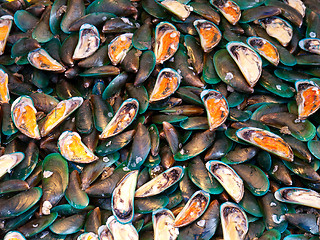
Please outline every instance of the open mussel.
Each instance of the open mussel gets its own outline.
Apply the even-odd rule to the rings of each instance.
[[[81,139],[80,135],[77,132],[65,131],[60,136],[58,140],[58,146],[61,153],[63,157],[70,161],[81,163],[89,163],[94,161],[98,159],[98,157],[94,155],[94,153],[85,146]]]
[[[293,156],[294,158],[293,152],[289,144],[285,142],[282,138],[275,134],[266,130],[259,129],[259,128],[248,127],[246,128],[242,128],[237,131],[236,134],[240,139],[263,149],[264,150],[276,155],[283,159],[287,161],[293,161]]]
[[[65,67],[62,65],[57,61],[51,57],[47,51],[42,48],[39,48],[35,50],[28,53],[28,60],[31,65],[38,69],[48,71],[62,72],[65,71]]]
[[[136,99],[132,98],[130,98],[123,102],[119,109],[100,135],[100,139],[104,139],[115,135],[121,132],[131,124],[136,117],[139,109],[139,103]]]
[[[16,152],[14,153],[6,154],[1,156],[0,159],[0,166],[1,164],[0,173],[0,177],[7,173],[10,173],[12,169],[16,166],[24,159],[25,155],[21,152]]]
[[[206,89],[201,92],[201,99],[204,103],[206,109],[208,121],[210,128],[211,132],[212,131],[217,128],[225,122],[229,114],[229,107],[227,101],[221,93],[217,91],[213,90]]]
[[[233,203],[229,202],[226,202],[220,206],[220,214],[223,233],[223,236],[225,240],[244,240],[249,228],[247,216],[243,210],[237,205]]]
[[[16,231],[11,231],[9,232],[4,236],[4,240],[26,240],[26,239],[20,232]]]
[[[173,214],[170,210],[166,209],[159,209],[161,210],[157,210],[152,213],[152,219],[154,231],[154,240],[158,240],[167,239],[174,240],[178,237],[179,233],[179,229],[178,228],[174,226],[175,218]]]
[[[110,216],[112,217],[109,217],[106,224],[111,232],[115,240],[138,240],[139,238],[138,232],[137,231],[135,227],[130,223],[126,224],[122,224],[117,221],[114,216]]]
[[[299,43],[300,48],[306,51],[313,53],[320,54],[320,39],[316,38],[305,38],[300,40]]]
[[[31,138],[38,139],[40,139],[40,134],[38,125],[36,121],[36,117],[37,111],[34,106],[32,99],[28,96],[22,96],[18,98],[13,102],[11,109],[12,118],[15,125],[22,133]]]
[[[132,40],[133,34],[131,33],[125,33],[113,39],[108,46],[108,55],[113,65],[117,65],[117,64],[122,62],[122,61],[125,57],[127,53],[130,49],[132,44]]]
[[[0,19],[0,33],[1,31],[0,40],[0,54],[1,56],[4,52],[7,41],[12,25],[13,21],[13,17],[10,15],[2,15]]]
[[[222,36],[220,31],[218,27],[213,23],[207,20],[197,20],[193,23],[200,37],[200,39],[201,45],[204,51],[204,52],[208,52],[212,50],[220,41]]]

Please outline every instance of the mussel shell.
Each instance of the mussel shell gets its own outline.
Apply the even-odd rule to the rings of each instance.
[[[222,37],[222,35],[218,27],[213,23],[209,21],[200,19],[202,20],[197,20],[193,23],[200,37],[200,39],[201,45],[204,51],[204,52],[208,52],[212,50],[220,41]]]
[[[210,194],[202,190],[199,190],[192,195],[186,204],[180,212],[176,217],[174,224],[175,227],[182,227],[187,225],[198,219],[205,211],[207,208],[210,202]]]
[[[58,62],[50,56],[48,52],[41,48],[39,48],[28,53],[28,60],[31,65],[41,70],[50,71],[61,72],[65,71],[65,68]]]
[[[3,103],[9,103],[10,97],[8,85],[9,77],[7,73],[2,69],[0,69],[0,102]]]
[[[210,0],[210,3],[218,9],[229,22],[233,25],[235,25],[239,20],[241,16],[241,14],[240,7],[238,6],[236,2],[229,0]]]
[[[123,34],[118,36],[112,40],[108,46],[108,55],[113,65],[117,65],[119,63],[123,60],[127,53],[130,49],[132,44],[132,41],[133,33],[125,33]]]
[[[318,38],[305,38],[300,40],[299,43],[300,48],[306,51],[313,53],[320,54],[320,39]]]
[[[289,43],[291,41],[293,34],[293,29],[291,25],[286,21],[278,17],[272,16],[274,17],[270,17],[263,19],[259,20],[260,24],[266,31],[270,36],[275,38],[280,42],[282,46],[286,47]]]
[[[227,45],[227,49],[230,55],[236,63],[250,86],[250,87],[254,87],[261,75],[262,71],[262,61],[259,55],[247,45],[241,42],[229,42]]]
[[[156,63],[162,63],[172,57],[178,49],[179,43],[180,32],[176,30],[175,26],[168,22],[161,22],[156,26],[155,33],[155,47],[154,51],[156,58]]]
[[[137,180],[139,171],[135,170],[128,173],[122,178],[113,192],[111,201],[112,211],[115,217],[120,223],[125,224],[129,223],[132,221],[134,214],[134,197]]]
[[[95,233],[91,232],[86,232],[88,233],[84,233],[79,236],[78,236],[77,240],[99,240],[98,234],[97,236]]]
[[[179,73],[173,69],[169,68],[163,68],[159,73],[153,90],[150,96],[149,102],[153,102],[165,99],[171,95],[177,90],[179,86],[181,81],[181,77]]]
[[[65,131],[60,136],[58,140],[58,146],[61,153],[63,157],[65,157],[67,160],[79,163],[89,163],[94,161],[98,159],[98,157],[93,154],[91,150],[90,150],[82,143],[80,135],[77,132]]]
[[[177,17],[183,21],[187,18],[189,17],[191,10],[190,6],[185,4],[182,2],[174,0],[164,0],[160,2],[161,5],[170,12],[177,16]]]
[[[26,239],[20,232],[16,231],[12,231],[8,232],[4,237],[3,240],[26,240]]]
[[[125,100],[120,107],[117,112],[111,120],[107,125],[99,137],[100,139],[104,139],[115,135],[121,132],[131,124],[136,117],[139,109],[139,103],[136,99],[132,98],[128,98],[130,99]]]
[[[233,203],[229,202],[226,202],[220,206],[220,214],[224,240],[241,240],[245,239],[245,236],[249,229],[247,216],[246,215],[244,211],[237,205]]]
[[[0,159],[0,166],[1,164],[0,173],[0,178],[5,174],[10,171],[23,160],[25,156],[24,153],[20,152],[13,152],[15,153],[6,154],[1,156]]]
[[[210,129],[212,131],[221,125],[225,122],[229,114],[229,107],[227,102],[223,95],[218,91],[208,89],[202,91],[200,96],[205,106]]]
[[[317,111],[320,107],[320,88],[317,84],[312,81],[306,80],[295,81],[295,85],[297,92],[297,94],[296,99],[298,107],[298,116],[300,120],[304,120],[305,119]]]
[[[127,224],[122,224],[117,221],[114,216],[110,216],[112,217],[109,217],[106,224],[111,232],[114,238],[114,239],[121,240],[138,240],[139,238],[138,232],[137,231],[133,225],[129,223]]]
[[[0,21],[0,29],[1,33],[0,44],[0,54],[1,56],[4,52],[5,47],[6,45],[7,39],[9,35],[11,28],[13,20],[13,17],[10,15],[3,15],[5,16],[1,16]]]
[[[278,190],[274,193],[274,195],[277,200],[282,202],[295,204],[302,205],[315,208],[320,210],[320,194],[317,192],[313,190],[304,188],[293,187],[290,187],[286,188],[282,188]]]
[[[270,42],[267,40],[260,37],[250,37],[247,39],[247,43],[252,47],[262,56],[274,65],[276,66],[279,64],[280,58],[277,48]]]
[[[55,108],[42,120],[39,123],[40,133],[42,137],[46,136],[48,134],[72,113],[78,108],[79,108],[83,101],[83,97],[73,97],[69,99],[59,102]]]
[[[38,139],[40,139],[40,134],[38,126],[36,120],[36,115],[37,111],[34,106],[33,101],[29,96],[22,96],[18,98],[13,102],[11,109],[12,118],[15,125],[22,133],[31,138]]]
[[[242,140],[252,144],[261,148],[264,150],[276,155],[287,161],[293,161],[294,156],[291,148],[290,145],[277,135],[273,133],[266,130],[260,129],[258,128],[248,127],[246,128],[242,128],[237,131],[236,134]]]
[[[184,173],[184,168],[179,166],[175,166],[175,167],[170,168],[157,176],[148,182],[146,183],[136,190],[135,197],[145,197],[157,195],[170,187],[179,181],[183,177]]]
[[[220,183],[228,193],[237,203],[240,202],[243,197],[244,191],[244,185],[243,181],[239,176],[231,167],[224,163],[220,161],[213,160],[208,162],[207,161],[206,166],[208,170]]]
[[[93,25],[85,23],[81,27],[79,33],[79,38],[78,43],[75,50],[72,58],[76,60],[86,58],[92,55],[99,47],[100,42],[100,38],[99,33],[96,27]]]
[[[155,211],[152,214],[152,218],[154,233],[154,240],[158,240],[167,239],[175,240],[178,236],[179,232],[178,228],[174,227],[174,224],[175,218],[173,214],[170,210],[166,209],[163,209]]]

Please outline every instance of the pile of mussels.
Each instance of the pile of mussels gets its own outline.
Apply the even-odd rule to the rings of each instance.
[[[318,0],[142,0],[55,0],[0,0],[0,99],[1,103],[0,212],[0,238],[7,240],[41,239],[110,240],[176,240],[213,239],[236,240],[296,240],[319,239],[320,217],[320,139],[320,36],[320,5]]]

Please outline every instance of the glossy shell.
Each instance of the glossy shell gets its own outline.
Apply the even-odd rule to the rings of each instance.
[[[186,204],[180,212],[176,217],[174,225],[176,227],[182,227],[187,225],[198,219],[205,211],[207,208],[210,202],[210,194],[202,190],[199,190],[192,195]]]
[[[202,48],[203,48],[204,52],[208,52],[212,50],[220,41],[222,36],[220,31],[218,27],[213,23],[207,20],[195,20],[193,24],[195,27],[200,37],[200,40]]]
[[[9,77],[7,73],[1,69],[0,70],[0,102],[3,103],[8,103],[10,99],[10,97],[8,85],[8,81]]]
[[[206,163],[206,166],[208,170],[219,182],[233,199],[238,203],[240,202],[243,197],[244,193],[244,186],[243,181],[239,176],[231,167],[224,163],[220,161],[217,161],[213,160]]]
[[[304,80],[299,80],[301,81],[296,81],[295,85],[297,93],[296,99],[298,107],[298,117],[300,120],[304,120],[309,116],[316,112],[320,107],[320,88],[317,84],[312,81]]]
[[[266,59],[271,63],[276,66],[279,64],[280,58],[277,48],[270,42],[267,40],[263,38],[257,37],[251,37],[247,39],[247,43],[253,48],[262,56]]]
[[[283,202],[295,204],[302,205],[315,208],[320,210],[320,195],[319,193],[315,191],[310,189],[293,187],[289,187],[287,188],[282,188],[275,192],[274,195],[277,200]]]
[[[320,54],[320,39],[318,38],[305,38],[300,40],[299,43],[300,48],[306,51],[313,53]]]
[[[0,54],[1,56],[4,52],[6,45],[7,39],[8,37],[12,26],[13,18],[11,15],[5,15],[0,18]]]
[[[127,53],[130,49],[132,44],[132,40],[133,34],[131,33],[127,33],[120,35],[113,39],[108,46],[108,55],[113,65],[116,65],[122,62],[122,61],[125,57]]]
[[[177,30],[175,26],[170,23],[166,22],[161,22],[156,26],[155,33],[155,44],[154,51],[156,58],[156,63],[162,63],[172,57],[178,49],[179,43],[180,32],[178,31]]]
[[[241,240],[245,239],[245,237],[249,229],[249,226],[247,217],[244,211],[237,205],[233,203],[229,202],[226,202],[220,206],[220,214],[223,233],[224,240]]]
[[[164,6],[167,10],[171,12],[175,15],[180,19],[184,21],[190,15],[191,9],[190,11],[190,6],[184,4],[178,1],[174,0],[165,0],[160,2],[162,6]]]
[[[261,75],[262,71],[262,61],[259,55],[247,45],[241,42],[229,42],[227,45],[227,49],[230,55],[231,56],[238,66],[240,70],[246,79],[250,87],[254,87],[258,81]]]
[[[137,115],[139,108],[139,103],[136,99],[132,98],[130,98],[123,102],[116,114],[114,116],[105,128],[99,137],[100,139],[104,139],[115,135],[121,132],[130,125]]]
[[[159,73],[153,90],[150,96],[149,102],[153,102],[158,101],[166,98],[173,94],[178,88],[180,84],[181,80],[181,77],[179,73],[173,69],[169,68],[163,68]]]
[[[160,240],[167,239],[174,240],[178,237],[179,233],[179,229],[176,227],[174,225],[175,218],[173,214],[170,210],[166,209],[159,209],[161,210],[157,210],[152,213],[152,218],[154,233],[154,240]]]
[[[11,109],[12,118],[15,125],[22,133],[31,138],[38,139],[40,139],[40,134],[38,126],[36,120],[36,115],[37,111],[34,106],[33,102],[31,98],[27,96],[22,96],[18,98],[13,102]]]
[[[259,20],[260,24],[266,31],[270,36],[275,38],[280,42],[282,46],[286,47],[288,45],[292,38],[293,34],[293,29],[291,25],[289,23],[282,19],[278,17],[270,17],[263,19]]]
[[[38,69],[48,71],[52,71],[61,72],[65,71],[65,68],[57,61],[50,56],[48,52],[41,48],[36,49],[36,50],[29,52],[28,56],[28,60],[31,65]]]
[[[210,89],[207,89],[202,91],[200,97],[203,102],[206,109],[208,121],[210,128],[211,132],[212,131],[221,125],[225,122],[229,114],[229,109],[228,104],[226,100],[222,94],[218,91]]]
[[[80,29],[79,36],[78,44],[77,45],[72,58],[76,60],[86,58],[90,56],[99,48],[100,40],[99,32],[95,26],[90,24],[83,24]]]
[[[23,160],[25,155],[21,152],[14,152],[16,153],[6,154],[1,156],[0,159],[0,166],[1,164],[0,173],[0,177],[1,177],[8,172],[8,173],[12,172],[10,171]]]
[[[87,232],[89,233],[84,233],[79,236],[78,236],[77,240],[99,240],[98,234],[97,236],[96,234],[92,232]]]
[[[112,196],[111,207],[112,205],[112,211],[115,217],[120,223],[125,224],[129,223],[132,221],[134,214],[134,198],[135,190],[139,172],[137,169],[126,174],[118,184],[116,188],[114,190]]]
[[[151,180],[147,182],[137,189],[135,193],[135,197],[147,197],[156,195],[162,192],[171,186],[179,181],[183,177],[184,173],[184,168],[177,166],[170,168],[157,176]]]
[[[112,217],[109,217],[106,224],[111,232],[115,240],[138,240],[139,238],[138,232],[137,231],[133,225],[129,223],[127,224],[122,224],[117,221],[114,216],[110,216]]]
[[[8,232],[4,237],[3,240],[26,240],[26,239],[20,232],[16,231],[12,231]]]
[[[65,131],[60,136],[58,140],[58,146],[62,156],[68,160],[73,162],[82,163],[89,163],[94,161],[98,159],[98,157],[94,155],[92,151],[87,148],[81,140],[80,136],[77,132]]]
[[[233,25],[235,25],[239,20],[241,16],[241,14],[240,7],[234,2],[230,0],[211,0],[210,3],[218,9],[229,22]]]
[[[46,136],[48,134],[57,126],[63,121],[72,113],[78,108],[79,108],[83,101],[83,97],[74,97],[67,100],[64,100],[58,103],[57,105],[44,119],[39,122],[40,133],[42,137]]]
[[[291,148],[288,143],[285,142],[282,138],[275,134],[266,130],[264,130],[257,128],[249,127],[245,127],[247,128],[242,128],[237,131],[236,134],[240,139],[246,142],[250,143],[263,149],[264,150],[276,155],[283,159],[287,161],[293,161],[294,156]]]

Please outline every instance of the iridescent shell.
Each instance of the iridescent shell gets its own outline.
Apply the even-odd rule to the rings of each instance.
[[[38,139],[40,139],[40,134],[38,126],[36,119],[36,115],[37,111],[34,106],[33,101],[29,96],[21,96],[14,101],[12,105],[11,110],[12,119],[15,125],[22,133],[31,138]]]

